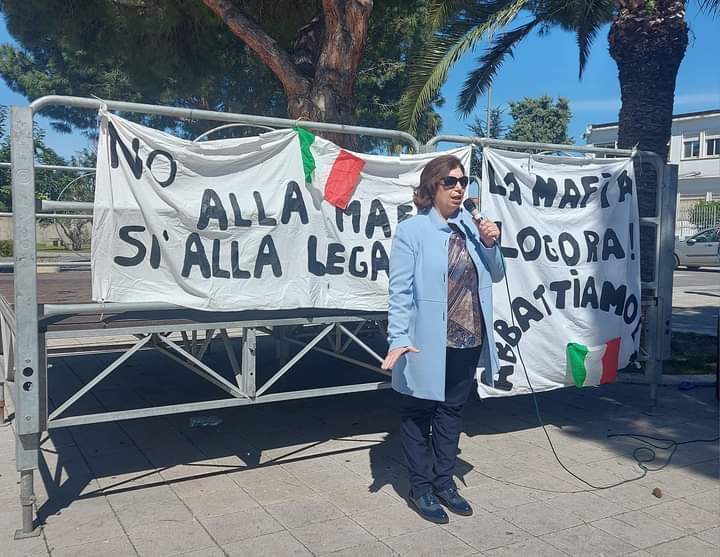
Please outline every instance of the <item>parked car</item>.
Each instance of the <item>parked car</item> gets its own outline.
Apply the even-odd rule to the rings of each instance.
[[[720,227],[713,227],[704,230],[684,240],[676,240],[675,245],[675,267],[681,266],[685,266],[689,269],[695,269],[701,266],[705,266],[720,267]]]

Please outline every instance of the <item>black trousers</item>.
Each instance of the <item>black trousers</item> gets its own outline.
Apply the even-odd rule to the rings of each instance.
[[[462,412],[474,382],[476,367],[481,347],[466,349],[446,348],[446,363],[445,402],[415,398],[411,396],[403,396],[400,433],[402,446],[408,469],[411,488],[410,496],[416,498],[434,490],[442,490],[455,486],[453,476],[457,458],[459,437],[462,426]]]

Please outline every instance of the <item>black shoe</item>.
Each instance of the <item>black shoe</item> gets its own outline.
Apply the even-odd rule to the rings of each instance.
[[[457,488],[453,487],[450,487],[441,491],[436,491],[435,494],[440,501],[453,513],[463,516],[470,516],[473,514],[473,510],[467,500],[459,494]]]
[[[447,524],[449,521],[449,517],[432,493],[428,493],[416,498],[409,497],[408,500],[411,507],[423,518],[431,522],[438,524]]]

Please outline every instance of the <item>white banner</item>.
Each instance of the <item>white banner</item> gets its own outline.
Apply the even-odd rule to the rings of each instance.
[[[195,309],[221,311],[317,308],[387,311],[388,258],[392,233],[399,220],[415,213],[411,198],[423,166],[439,153],[393,157],[351,154],[318,137],[309,148],[315,165],[311,183],[306,184],[298,132],[281,130],[246,139],[231,139],[191,143],[101,111],[93,229],[92,262],[93,299],[97,301],[128,302],[165,302]],[[335,170],[347,171],[347,166],[334,166],[342,152],[353,168],[362,168],[346,209],[339,209],[324,200],[329,175]],[[468,147],[451,151],[469,168],[471,151]]]
[[[520,357],[521,352],[534,391],[543,391],[574,384],[584,386],[614,381],[617,369],[627,366],[638,350],[640,334],[641,296],[639,259],[639,225],[633,164],[629,159],[580,159],[577,163],[519,153],[484,149],[481,195],[483,212],[502,227],[501,243],[506,267],[506,280],[494,285],[494,331],[500,359],[500,377],[493,387],[479,384],[480,397],[505,396],[530,392]]]

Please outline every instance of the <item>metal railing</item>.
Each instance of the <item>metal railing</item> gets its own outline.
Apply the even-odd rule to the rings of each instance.
[[[312,350],[318,350],[353,364],[360,361],[344,354],[348,344],[339,343],[331,352],[315,346],[333,330],[336,340],[348,338],[357,345],[359,338],[342,323],[373,322],[383,318],[383,314],[311,315],[253,321],[241,315],[214,313],[201,322],[188,319],[170,323],[154,323],[151,312],[178,309],[171,304],[38,304],[36,226],[38,218],[45,218],[46,212],[60,218],[88,218],[81,211],[92,211],[92,204],[67,201],[36,201],[35,196],[35,170],[88,171],[86,167],[34,164],[33,117],[42,108],[53,106],[111,110],[277,128],[289,128],[298,125],[310,130],[390,139],[408,145],[417,153],[421,145],[412,135],[399,131],[248,115],[63,96],[48,96],[36,100],[28,107],[11,107],[11,163],[2,164],[11,168],[13,204],[14,305],[5,304],[11,315],[0,314],[4,341],[3,360],[11,370],[17,369],[17,380],[9,384],[15,408],[16,464],[20,473],[22,528],[16,534],[17,539],[38,534],[33,525],[33,471],[39,466],[39,435],[49,428],[160,415],[206,409],[389,388],[388,380],[297,391],[272,393],[265,392],[304,355]],[[212,383],[219,385],[231,394],[230,398],[189,404],[184,403],[154,408],[143,408],[101,414],[61,416],[47,412],[47,337],[55,333],[48,329],[48,322],[88,312],[103,315],[125,311],[146,311],[150,321],[145,325],[129,319],[122,330],[138,337],[136,351],[149,345]],[[288,361],[269,382],[256,389],[255,378],[256,331],[275,326],[324,327],[296,356]],[[228,328],[242,327],[240,363],[232,350],[227,350],[237,386],[227,380],[201,361],[202,355],[194,350],[196,333],[201,330],[220,330],[223,343],[229,348]],[[112,335],[101,320],[81,330],[94,335]],[[173,332],[193,337],[184,347],[168,338]],[[101,372],[98,378],[107,376],[124,361],[122,357]],[[377,361],[382,359],[360,340],[359,346]],[[4,400],[6,383],[0,380],[0,401]],[[90,389],[76,393],[66,407]],[[77,212],[71,216],[59,216],[58,211]],[[364,367],[382,372],[378,367],[360,363]],[[69,331],[57,331],[61,336]],[[12,321],[12,335],[8,330]]]
[[[29,107],[13,107],[11,111],[14,261],[15,273],[14,309],[6,318],[0,310],[4,332],[3,340],[12,339],[14,366],[8,361],[8,369],[17,369],[17,379],[13,385],[17,442],[17,467],[20,472],[22,523],[20,537],[33,535],[33,470],[38,467],[40,433],[49,428],[134,418],[197,410],[379,389],[388,387],[387,381],[278,393],[266,393],[274,381],[287,372],[297,359],[290,360],[266,383],[255,390],[255,333],[268,327],[267,323],[243,321],[242,361],[233,363],[237,387],[223,381],[201,362],[196,351],[183,349],[169,338],[169,333],[213,328],[225,331],[238,322],[224,322],[219,315],[216,322],[167,325],[151,323],[151,327],[133,329],[140,340],[136,344],[138,351],[147,344],[175,358],[181,357],[194,372],[221,383],[237,395],[227,399],[97,414],[60,417],[56,411],[48,423],[47,400],[47,369],[46,322],[71,314],[174,310],[176,306],[165,304],[38,304],[37,279],[36,222],[46,211],[58,217],[57,211],[89,211],[93,204],[56,201],[44,201],[38,204],[35,198],[35,169],[86,171],[85,167],[33,165],[32,116],[47,105],[111,110],[253,125],[286,128],[298,125],[311,130],[386,138],[405,143],[417,152],[434,150],[435,145],[442,141],[538,151],[578,151],[582,153],[631,156],[631,151],[566,145],[538,144],[457,136],[437,136],[424,147],[411,135],[398,131],[228,113],[73,97],[49,96],[34,101]],[[334,330],[340,357],[347,344],[343,335],[358,344],[359,339],[344,323],[382,319],[382,315],[363,316],[301,317],[286,320],[279,325],[289,325],[323,327],[303,350],[318,349],[318,345]],[[672,250],[664,255],[661,247],[672,241],[675,194],[670,205],[658,203],[657,213],[644,221],[656,228],[655,269],[672,268]],[[667,307],[656,303],[649,315],[656,327],[651,327],[655,359],[662,352],[663,338],[658,322],[666,320],[670,304],[666,299]],[[666,172],[655,154],[640,154],[657,166],[658,189],[668,189],[673,182],[672,172]],[[668,285],[666,276],[656,276],[647,285],[661,302]],[[359,345],[376,360],[380,357],[360,340]],[[110,374],[117,366],[112,364],[101,373]],[[654,369],[651,378],[653,386],[657,379]]]
[[[680,239],[684,239],[708,228],[720,226],[720,201],[713,204],[708,204],[701,199],[685,200],[681,199],[678,207],[676,221],[676,236]]]
[[[367,127],[270,117],[215,111],[192,109],[108,100],[108,101],[78,97],[50,95],[37,99],[31,103],[30,108],[34,114],[46,107],[60,105],[68,107],[94,109],[102,108],[124,112],[151,114],[181,119],[193,119],[246,124],[274,128],[290,128],[296,126],[300,126],[311,130],[354,135],[365,135],[396,140],[410,145],[416,153],[420,150],[420,143],[410,134],[396,130],[386,130]]]

